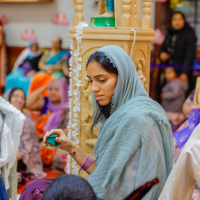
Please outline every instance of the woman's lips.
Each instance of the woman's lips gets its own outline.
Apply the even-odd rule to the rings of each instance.
[[[96,100],[98,100],[102,99],[103,95],[98,95],[100,96],[96,96]]]

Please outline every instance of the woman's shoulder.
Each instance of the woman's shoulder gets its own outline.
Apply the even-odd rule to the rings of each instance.
[[[196,37],[194,32],[192,28],[187,29],[189,28],[183,30],[183,34],[186,38],[191,39],[197,40],[196,39]]]
[[[135,117],[129,118],[129,122],[126,126],[125,128],[127,129],[127,128],[131,130],[137,134],[138,141],[141,141],[141,143],[154,142],[154,140],[161,140],[161,136],[160,131],[158,124],[155,119],[152,118],[154,117],[144,114],[136,116]],[[131,125],[130,126],[130,127],[127,126]]]
[[[138,126],[142,129],[146,127],[151,127],[155,125],[156,124],[155,121],[156,121],[153,117],[153,116],[150,112],[146,111],[148,112],[144,112],[141,109],[141,112],[141,113],[138,112],[138,114],[133,114],[134,110],[130,109],[130,110],[126,112],[128,113],[123,116],[125,117],[121,119],[124,120],[126,117],[127,124],[131,124],[130,125],[134,124]],[[138,107],[138,111],[140,110],[140,107],[139,109]],[[144,108],[141,108],[142,109]]]
[[[158,127],[158,123],[163,122],[163,124],[169,124],[166,114],[162,107],[156,102],[150,99],[146,98],[146,100],[144,99],[138,99],[137,101],[133,101],[132,104],[133,105],[128,107],[130,108],[126,110],[123,112],[122,110],[124,117],[121,119],[124,120],[126,119],[128,124],[133,125],[133,124],[140,128],[138,129],[144,129],[149,130],[153,128],[157,129]]]

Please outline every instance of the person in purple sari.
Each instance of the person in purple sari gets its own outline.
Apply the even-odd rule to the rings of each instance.
[[[50,149],[43,148],[43,142],[42,142],[44,134],[52,129],[57,128],[65,130],[67,126],[69,109],[68,108],[69,101],[68,94],[68,85],[65,80],[57,79],[42,87],[34,91],[28,95],[27,100],[26,107],[33,111],[40,111],[40,115],[38,119],[36,124],[37,134],[41,143],[41,154],[43,161],[45,165],[49,166],[53,165],[56,169],[64,170],[66,163],[66,153],[59,149],[54,150]],[[41,94],[48,88],[48,97],[42,97]]]

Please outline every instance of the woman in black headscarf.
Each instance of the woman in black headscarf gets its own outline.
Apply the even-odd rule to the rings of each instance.
[[[176,72],[178,76],[180,76],[181,80],[185,81],[185,82],[189,81],[189,90],[191,91],[194,87],[192,70],[192,66],[195,59],[196,49],[196,42],[197,40],[194,31],[186,21],[185,18],[184,14],[181,12],[177,12],[177,11],[172,14],[170,21],[170,27],[167,31],[167,33],[164,41],[160,49],[160,53],[159,55],[161,62],[170,66],[176,66]]]

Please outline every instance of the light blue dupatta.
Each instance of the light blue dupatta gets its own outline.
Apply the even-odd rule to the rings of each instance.
[[[61,51],[52,56],[50,56],[50,57],[45,63],[45,65],[54,65],[58,64],[58,63],[62,58],[64,55],[67,55],[67,51],[65,50],[61,50]]]
[[[61,51],[52,56],[48,57],[50,58],[46,60],[45,65],[50,66],[54,65],[59,64],[61,60],[64,56],[68,54],[68,51],[64,50],[61,50]],[[63,73],[60,71],[58,70],[53,73],[53,77],[54,79],[58,79],[62,77]]]
[[[118,71],[118,80],[113,99],[113,104],[111,116],[106,120],[103,116],[100,121],[101,124],[98,139],[95,145],[94,150],[97,166],[94,171],[90,174],[88,180],[97,195],[99,199],[105,199],[104,195],[107,192],[118,186],[122,180],[125,181],[124,176],[124,172],[128,166],[127,165],[132,155],[141,147],[141,153],[137,171],[135,187],[138,187],[150,180],[145,180],[145,167],[149,165],[151,166],[155,164],[155,166],[161,164],[166,167],[160,170],[167,176],[163,179],[166,179],[170,172],[172,167],[173,149],[173,139],[170,125],[164,111],[160,105],[154,101],[150,99],[141,82],[135,68],[134,64],[126,53],[120,48],[116,46],[107,46],[97,50],[105,53],[106,55],[117,69]],[[158,149],[161,155],[161,161],[157,159],[156,155],[152,157],[148,155],[147,147],[144,147],[143,141],[148,140],[151,136],[149,135],[150,123],[152,120],[156,123],[161,141],[156,148]],[[98,106],[95,98],[93,94],[93,106],[94,114],[97,110]],[[158,175],[156,166],[155,169],[151,169],[153,174]],[[144,159],[149,156],[151,158],[147,161]],[[105,198],[108,199],[113,199],[113,197],[112,196]],[[163,184],[167,180],[161,180]],[[152,163],[145,163],[150,161]],[[123,195],[128,195],[128,193]]]

